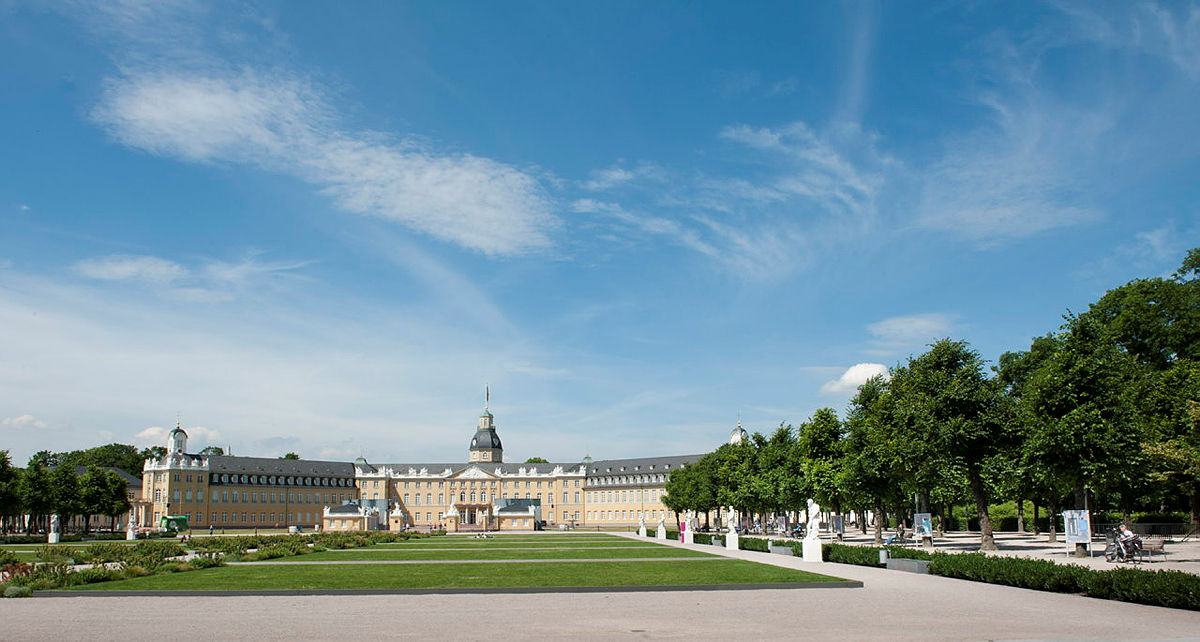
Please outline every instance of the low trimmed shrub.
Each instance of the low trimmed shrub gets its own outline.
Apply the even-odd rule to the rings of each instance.
[[[33,589],[28,586],[13,585],[5,588],[3,595],[6,598],[16,598],[33,597]]]

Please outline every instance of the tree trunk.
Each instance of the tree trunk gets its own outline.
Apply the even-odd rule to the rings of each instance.
[[[981,532],[980,551],[999,550],[996,545],[988,512],[988,501],[980,471],[970,467],[967,472],[971,490],[974,498],[977,513],[980,521]]]
[[[1057,521],[1060,510],[1060,504],[1058,498],[1051,498],[1049,505],[1049,533],[1047,541],[1052,543],[1057,542]]]
[[[1035,502],[1032,502],[1033,512],[1033,526],[1032,531],[1035,536],[1040,534],[1039,517],[1039,507],[1035,500]]]
[[[882,522],[884,518],[883,511],[883,502],[877,498],[874,502],[874,545],[882,545],[883,541],[882,532]]]
[[[927,491],[917,492],[917,512],[926,513],[931,512],[930,507],[930,497]]]
[[[1191,521],[1191,533],[1200,533],[1200,487],[1194,487],[1190,497]]]
[[[1017,499],[1017,532],[1022,534],[1025,533],[1024,510],[1024,499]]]
[[[862,535],[866,536],[868,529],[868,524],[866,519],[866,515],[867,511],[860,508],[858,512],[859,516],[859,525]]]
[[[1074,493],[1076,509],[1081,510],[1085,508],[1087,496],[1087,492],[1082,484],[1078,484],[1075,489]],[[1071,554],[1075,557],[1084,557],[1088,556],[1086,543],[1076,543],[1074,552]]]

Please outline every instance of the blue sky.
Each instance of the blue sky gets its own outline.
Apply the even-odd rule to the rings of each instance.
[[[842,412],[857,383],[945,336],[967,340],[991,361],[1048,330],[1116,284],[1169,272],[1200,238],[1200,8],[1194,3],[760,3],[409,3],[185,3],[0,2],[0,304],[0,443],[21,463],[36,449],[72,449],[110,442],[157,444],[180,412],[195,445],[230,445],[236,454],[406,461],[463,459],[487,383],[508,457],[563,460],[702,452],[722,442],[737,420],[763,432],[829,405]]]

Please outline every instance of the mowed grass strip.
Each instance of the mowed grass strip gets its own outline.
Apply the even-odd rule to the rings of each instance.
[[[73,587],[72,590],[128,590],[151,591],[205,590],[313,590],[336,589],[423,589],[456,588],[652,586],[804,583],[846,581],[840,579],[797,570],[729,559],[697,561],[574,562],[527,564],[378,565],[230,566],[183,573],[151,576]]]
[[[485,539],[478,539],[466,537],[438,537],[383,543],[379,546],[407,547],[453,547],[476,546],[480,547],[501,546],[551,546],[569,544],[603,544],[658,545],[652,542],[632,540],[626,538],[610,537],[597,538],[593,537],[575,538],[514,538],[497,537]]]
[[[537,559],[605,559],[671,557],[715,557],[704,552],[664,547],[616,549],[606,550],[557,548],[553,549],[491,550],[486,549],[461,551],[445,550],[384,550],[354,549],[341,552],[324,552],[271,560],[275,562],[354,561],[377,561],[422,560],[434,561],[451,560],[514,560]]]

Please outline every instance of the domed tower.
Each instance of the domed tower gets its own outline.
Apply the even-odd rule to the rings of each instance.
[[[493,416],[485,405],[484,411],[480,416],[477,430],[470,443],[469,452],[469,463],[502,463],[502,444],[496,432]]]
[[[186,450],[187,441],[188,437],[186,432],[180,427],[180,422],[177,420],[177,426],[169,433],[167,449],[170,454],[183,454]]]
[[[731,445],[735,445],[748,441],[749,435],[742,427],[741,421],[739,420],[736,427],[730,433],[729,442]]]

